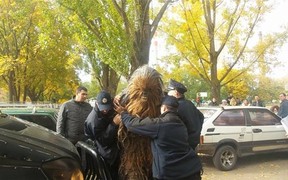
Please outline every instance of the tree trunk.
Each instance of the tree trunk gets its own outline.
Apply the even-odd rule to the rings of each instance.
[[[221,87],[220,82],[217,75],[218,74],[217,69],[217,57],[216,57],[212,55],[211,56],[211,62],[212,62],[210,67],[211,71],[211,79],[210,77],[211,81],[210,80],[211,84],[211,95],[212,97],[210,98],[216,98],[218,104],[220,104],[221,100],[220,93]]]
[[[108,65],[103,63],[101,63],[103,74],[99,80],[98,78],[98,81],[101,87],[101,90],[105,90],[109,92],[110,93],[112,97],[116,95],[117,86],[119,82],[120,79],[116,72]]]
[[[131,58],[131,60],[132,58],[130,76],[137,68],[146,64],[148,64],[149,60],[149,56],[151,41],[152,37],[151,36],[151,26],[149,22],[149,8],[146,7],[149,6],[150,0],[141,0],[143,1],[139,1],[141,8],[140,12],[141,12],[140,18],[143,21],[139,22],[139,28],[135,34],[135,39],[134,46],[135,56]]]

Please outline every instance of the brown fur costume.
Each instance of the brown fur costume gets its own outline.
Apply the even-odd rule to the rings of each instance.
[[[130,114],[140,117],[156,117],[160,115],[160,110],[161,100],[163,96],[163,83],[160,74],[154,69],[146,65],[137,69],[132,75],[127,88],[126,95],[127,99],[125,107]],[[152,154],[150,146],[150,139],[146,137],[140,136],[127,131],[126,127],[121,124],[117,135],[122,146],[122,151],[120,168],[119,172],[122,179],[137,180],[144,180],[152,178]]]

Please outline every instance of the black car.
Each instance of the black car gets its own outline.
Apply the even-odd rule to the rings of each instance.
[[[31,180],[35,179],[39,180],[44,179],[62,180],[71,179],[83,179],[80,157],[75,146],[68,140],[52,131],[35,124],[0,113],[0,179],[27,179]]]

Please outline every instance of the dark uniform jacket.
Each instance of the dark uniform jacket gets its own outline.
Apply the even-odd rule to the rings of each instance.
[[[188,131],[188,140],[191,147],[195,150],[196,146],[199,144],[200,140],[200,136],[202,128],[204,117],[202,113],[198,110],[192,102],[188,100],[183,97],[178,99],[179,106],[178,108],[178,112],[180,115],[182,120],[186,126]]]
[[[117,139],[118,125],[116,125],[113,121],[114,115],[115,117],[115,112],[114,110],[110,110],[108,114],[104,115],[102,115],[97,106],[93,108],[93,109],[87,118],[85,122],[84,128],[85,134],[89,139],[93,140],[98,151],[110,165],[113,164],[118,157],[119,150],[117,144]]]
[[[254,106],[265,107],[264,103],[262,103],[264,102],[260,100],[256,102],[257,101],[254,101],[252,102],[252,106]]]
[[[153,177],[157,179],[171,179],[175,180],[182,179],[190,179],[189,177],[198,172],[202,169],[202,166],[200,160],[193,149],[189,146],[188,141],[188,137],[187,130],[185,126],[176,112],[168,112],[163,113],[159,118],[149,118],[149,117],[142,119],[134,117],[130,115],[126,112],[121,113],[122,121],[129,131],[141,135],[152,137],[151,146],[153,157]]]
[[[84,129],[84,123],[87,117],[91,111],[92,107],[89,103],[85,102],[78,102],[73,99],[66,102],[61,106],[58,114],[56,131],[65,137],[69,140],[74,144],[75,144],[79,141],[81,141],[85,140]]]

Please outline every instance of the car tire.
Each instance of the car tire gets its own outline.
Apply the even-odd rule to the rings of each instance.
[[[236,165],[238,157],[235,149],[232,147],[228,145],[224,145],[226,146],[220,146],[222,147],[218,148],[214,156],[213,157],[213,162],[215,167],[220,170],[225,171],[233,170]]]

